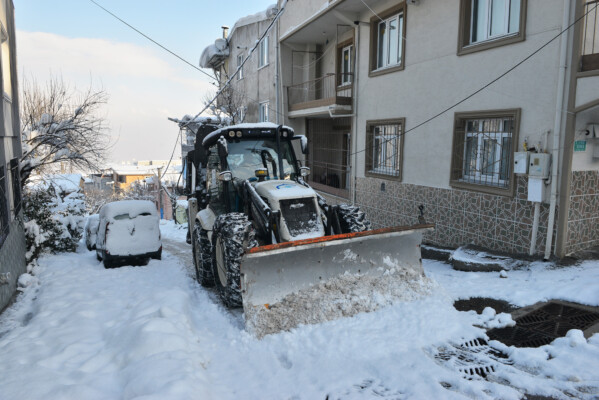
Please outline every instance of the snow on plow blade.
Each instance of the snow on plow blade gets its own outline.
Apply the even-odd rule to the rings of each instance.
[[[390,228],[289,242],[250,249],[243,257],[241,264],[241,285],[246,328],[259,337],[282,330],[288,330],[300,324],[311,324],[373,310],[398,298],[413,298],[414,293],[425,291],[426,280],[422,266],[420,247],[423,234],[433,229],[433,225],[417,225]]]

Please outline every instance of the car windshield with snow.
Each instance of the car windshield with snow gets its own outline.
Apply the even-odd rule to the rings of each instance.
[[[96,244],[96,251],[98,259],[103,261],[106,268],[121,264],[146,260],[150,258],[161,259],[162,247],[159,223],[156,207],[152,201],[132,200],[127,200],[107,204],[100,209],[98,232]]]

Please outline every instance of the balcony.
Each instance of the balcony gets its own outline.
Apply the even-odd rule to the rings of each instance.
[[[585,3],[583,11],[586,15],[584,20],[583,29],[583,37],[581,53],[582,54],[580,67],[582,71],[589,71],[599,69],[599,11],[597,7],[598,0],[592,0]]]
[[[352,112],[353,83],[353,74],[336,74],[330,73],[313,80],[290,86],[287,89],[289,109],[289,117],[296,117],[314,115],[328,115],[330,110],[339,112],[345,114]]]

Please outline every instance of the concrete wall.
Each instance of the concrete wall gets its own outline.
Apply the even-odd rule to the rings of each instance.
[[[19,132],[19,109],[16,61],[16,42],[14,22],[14,9],[12,0],[0,0],[0,19],[8,32],[10,53],[10,71],[12,93],[8,93],[11,99],[4,98],[3,92],[11,92],[3,87],[3,80],[1,76],[8,72],[1,69],[3,64],[0,61],[0,103],[2,102],[0,130],[0,165],[5,166],[7,196],[3,201],[7,209],[9,221],[8,227],[9,231],[8,235],[0,245],[0,312],[6,307],[16,290],[18,276],[26,272],[25,255],[25,239],[21,213],[16,214],[13,203],[12,179],[8,164],[11,159],[21,157],[21,145]]]
[[[259,45],[243,66],[243,79],[234,78],[232,86],[234,90],[240,98],[240,103],[246,107],[246,114],[244,122],[257,122],[259,115],[259,103],[269,100],[269,122],[277,122],[275,78],[276,74],[276,30],[274,26],[269,34],[269,64],[259,69]],[[230,49],[230,55],[228,59],[229,74],[233,74],[237,68],[237,56],[241,54],[245,58],[251,49],[269,26],[272,19],[268,19],[235,28],[229,37]]]
[[[535,50],[560,31],[563,1],[559,0],[531,0],[528,4],[528,19],[526,29],[526,41],[462,56],[456,56],[459,15],[459,0],[449,0],[441,2],[421,2],[416,6],[407,7],[406,32],[405,70],[370,78],[368,74],[368,63],[370,28],[362,24],[360,30],[361,41],[359,52],[359,86],[355,91],[360,106],[357,121],[358,149],[365,148],[365,129],[367,120],[406,117],[406,130],[411,128],[480,88]],[[491,87],[424,126],[406,134],[404,144],[403,183],[449,188],[454,112],[498,109],[522,108],[520,127],[520,150],[525,136],[532,144],[544,139],[543,133],[553,128],[556,99],[559,41],[548,46],[530,62],[526,63]],[[357,159],[357,176],[364,176],[364,154],[360,153]],[[398,2],[388,2],[372,8],[378,13]],[[369,20],[373,13],[365,12],[360,20]]]

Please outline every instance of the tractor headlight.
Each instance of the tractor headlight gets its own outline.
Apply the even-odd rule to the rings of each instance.
[[[235,131],[229,131],[229,137],[233,138],[234,136],[235,138]]]

